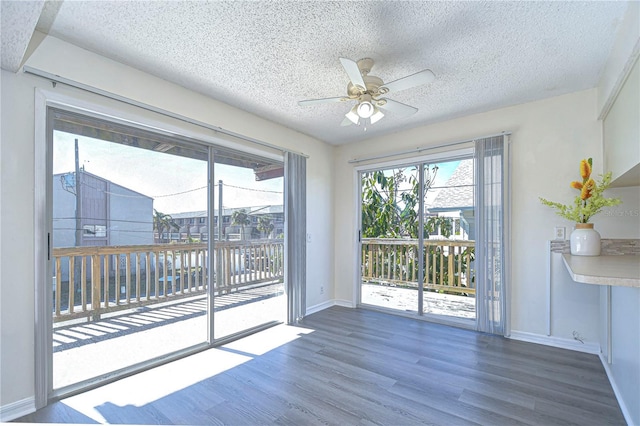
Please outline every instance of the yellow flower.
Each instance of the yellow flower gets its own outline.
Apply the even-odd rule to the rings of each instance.
[[[580,171],[581,177],[585,180],[589,178],[592,171],[592,167],[586,159],[582,159],[580,165]]]
[[[592,196],[592,193],[595,188],[595,181],[592,179],[588,179],[586,183],[583,186],[581,192],[581,198],[582,200],[586,200]]]
[[[580,161],[580,172],[583,182],[577,181],[570,182],[571,187],[580,191],[580,194],[575,196],[573,203],[567,205],[540,198],[540,200],[543,204],[556,209],[556,213],[566,219],[579,223],[589,223],[590,218],[597,214],[605,207],[615,206],[621,203],[620,199],[616,198],[607,198],[603,196],[603,192],[608,188],[611,182],[611,171],[601,176],[598,182],[591,178],[592,168],[592,158]]]

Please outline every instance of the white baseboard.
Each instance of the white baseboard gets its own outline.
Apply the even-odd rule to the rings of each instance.
[[[603,353],[599,353],[599,357],[606,373],[615,395],[624,417],[628,425],[633,425],[631,415],[621,396],[620,390],[619,389],[614,378],[608,362],[606,358]]]
[[[32,413],[36,411],[35,406],[35,397],[29,397],[0,407],[0,422],[7,422],[11,421],[28,414]]]
[[[334,305],[343,307],[354,308],[356,307],[355,304],[350,301],[351,300],[334,299]]]
[[[601,353],[601,349],[598,343],[592,342],[585,342],[583,343],[577,340],[543,335],[532,333],[512,330],[509,338],[516,340],[539,344],[586,353],[598,355]]]
[[[355,307],[351,301],[345,300],[336,299],[332,299],[310,307],[307,307],[305,315],[310,315],[314,313],[318,312],[333,306],[339,306],[351,308]]]
[[[307,316],[317,312],[321,311],[335,305],[333,304],[335,304],[333,300],[329,300],[313,306],[307,307],[305,315]]]

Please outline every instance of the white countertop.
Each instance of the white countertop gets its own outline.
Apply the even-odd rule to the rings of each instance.
[[[573,256],[569,254],[562,254],[563,261],[574,281],[582,283],[604,285],[634,287],[640,288],[640,255],[612,255],[590,256]]]

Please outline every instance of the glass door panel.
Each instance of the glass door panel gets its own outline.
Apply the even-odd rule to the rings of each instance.
[[[383,169],[361,173],[361,271],[361,284],[360,289],[361,303],[396,310],[418,312],[418,239],[419,177],[418,166],[407,167]]]
[[[208,149],[147,131],[63,112],[51,112],[55,115],[52,139],[52,213],[53,383],[54,390],[103,378],[136,365],[200,344],[207,342],[208,231],[198,220],[207,214]]]
[[[266,324],[286,321],[287,299],[284,289],[284,163],[276,161],[248,156],[241,153],[230,153],[226,151],[217,151],[215,155],[215,174],[217,181],[215,204],[217,208],[215,212],[216,266],[214,300],[214,338],[219,339]]]
[[[473,158],[442,162],[430,165],[424,164],[425,195],[424,200],[424,274],[423,313],[475,320],[475,281],[474,262],[475,258],[474,175]]]

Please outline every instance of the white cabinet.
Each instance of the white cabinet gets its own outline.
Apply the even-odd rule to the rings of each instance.
[[[612,187],[640,186],[640,66],[637,59],[634,65],[604,120],[604,170],[612,173]]]

